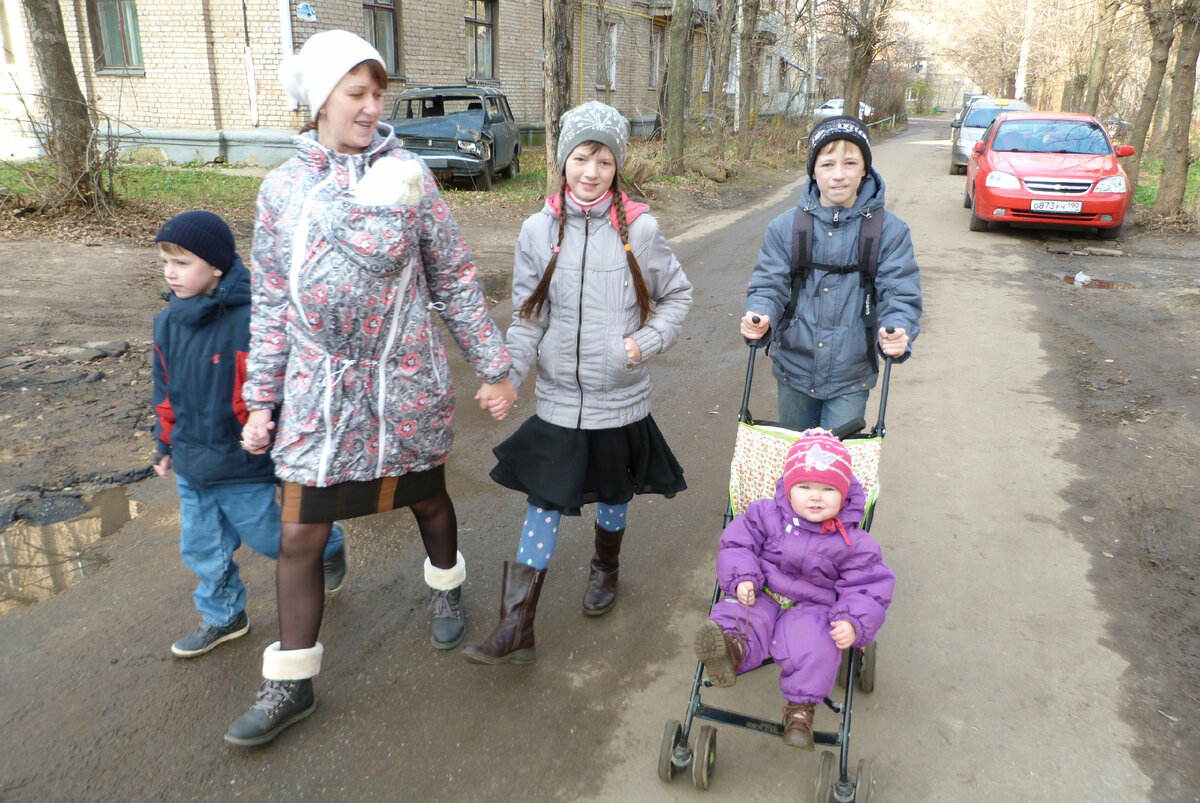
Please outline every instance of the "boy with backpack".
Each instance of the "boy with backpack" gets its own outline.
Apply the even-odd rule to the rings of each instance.
[[[825,119],[810,132],[807,167],[809,177],[797,207],[777,217],[768,226],[748,287],[745,313],[739,324],[742,336],[754,341],[771,333],[773,372],[778,384],[778,423],[794,431],[817,427],[831,430],[865,415],[868,393],[877,380],[879,352],[902,362],[911,354],[910,345],[918,333],[922,302],[919,273],[907,224],[884,209],[884,181],[873,168],[868,128],[855,117],[842,116]]]

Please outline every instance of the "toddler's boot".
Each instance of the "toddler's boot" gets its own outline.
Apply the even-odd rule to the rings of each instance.
[[[620,549],[625,530],[611,531],[605,530],[596,522],[594,540],[595,552],[590,564],[590,573],[583,603],[583,612],[589,616],[600,616],[610,611],[614,607],[617,588]]]
[[[483,643],[466,647],[462,652],[468,662],[492,665],[504,663],[528,664],[536,660],[534,633],[534,617],[546,571],[518,563],[506,561],[504,565],[499,623]]]
[[[784,726],[783,741],[785,745],[791,746],[810,751],[814,749],[813,722],[815,711],[815,704],[811,703],[796,704],[792,703],[786,703],[783,710],[783,722]]]
[[[694,638],[694,649],[697,656],[705,665],[706,673],[712,685],[719,687],[730,687],[735,684],[738,668],[746,655],[746,644],[741,635],[730,631],[725,631],[714,621],[706,620],[697,631]]]
[[[283,651],[279,641],[266,647],[263,658],[263,681],[259,688],[256,701],[248,711],[230,726],[224,737],[225,741],[238,746],[253,746],[271,741],[284,729],[310,715],[316,707],[312,678],[319,674],[323,653],[323,645],[319,642],[312,648]]]
[[[465,636],[466,613],[461,604],[461,587],[465,579],[465,561],[460,552],[456,552],[456,565],[448,569],[441,569],[434,566],[427,557],[424,566],[425,581],[432,590],[430,609],[433,616],[431,628],[431,643],[437,649],[448,650],[458,646]]]

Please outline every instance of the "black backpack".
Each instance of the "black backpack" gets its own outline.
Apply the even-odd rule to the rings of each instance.
[[[875,330],[877,326],[877,315],[875,301],[875,280],[878,269],[880,244],[885,213],[882,207],[864,215],[859,234],[859,262],[852,265],[830,265],[812,262],[813,215],[800,206],[796,206],[793,225],[790,298],[784,309],[778,332],[782,333],[794,315],[799,295],[813,269],[839,275],[859,272],[861,285],[864,289],[864,302],[862,315],[869,361],[874,371],[878,373],[878,360],[875,347]]]

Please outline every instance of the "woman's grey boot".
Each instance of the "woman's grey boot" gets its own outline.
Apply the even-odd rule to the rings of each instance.
[[[425,580],[432,590],[430,607],[433,617],[431,627],[431,644],[437,649],[448,650],[457,647],[465,637],[466,623],[466,613],[461,603],[461,587],[465,579],[465,561],[462,554],[457,552],[455,566],[449,569],[441,569],[432,565],[431,561],[427,558],[424,565]]]
[[[323,653],[323,645],[319,642],[312,648],[285,651],[280,649],[280,641],[266,647],[263,659],[263,681],[259,688],[254,705],[241,717],[230,726],[224,737],[225,742],[240,746],[254,746],[271,741],[284,729],[310,715],[316,707],[312,678],[319,674]]]

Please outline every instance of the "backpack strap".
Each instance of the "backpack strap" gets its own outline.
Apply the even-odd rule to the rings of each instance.
[[[813,215],[798,204],[795,209],[793,222],[790,296],[776,330],[780,332],[787,326],[795,312],[799,294],[811,269],[812,239],[814,230]]]
[[[878,270],[880,245],[885,210],[880,208],[865,216],[860,227],[859,260],[860,279],[864,292],[864,298],[862,316],[866,337],[866,344],[868,360],[874,373],[878,373],[878,357],[875,347],[875,331],[878,327],[878,319],[876,305],[875,280]]]

